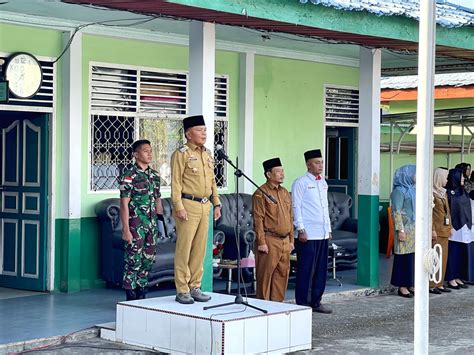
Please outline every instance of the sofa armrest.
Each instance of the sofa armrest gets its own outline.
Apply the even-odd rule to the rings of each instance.
[[[213,234],[213,244],[216,245],[223,245],[225,241],[225,236],[224,232],[220,230],[214,229]]]
[[[357,233],[358,229],[358,223],[357,219],[349,218],[345,220],[341,228],[341,230]]]
[[[256,236],[255,232],[252,229],[240,228],[240,242],[243,243],[247,244],[252,247],[255,240]],[[230,226],[224,225],[220,225],[219,227],[214,230],[217,231],[221,231],[225,234],[225,238],[228,238],[235,239],[235,232],[236,232],[235,228]]]

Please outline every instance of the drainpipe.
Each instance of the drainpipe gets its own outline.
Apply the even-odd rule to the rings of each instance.
[[[429,342],[429,275],[424,266],[424,255],[431,246],[432,211],[430,207],[433,199],[432,190],[432,181],[433,128],[434,102],[435,32],[435,0],[421,0],[420,5],[418,83],[417,128],[418,126],[416,159],[417,167],[417,181],[422,182],[417,185],[416,191],[415,252],[415,288],[414,327],[414,353],[418,355],[428,354]]]

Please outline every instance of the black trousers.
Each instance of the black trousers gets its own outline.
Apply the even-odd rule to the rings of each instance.
[[[327,276],[328,260],[328,247],[329,239],[319,240],[309,240],[303,243],[295,239],[297,256],[297,270],[295,296],[297,305],[307,305],[315,307],[320,306],[321,299],[325,289]]]

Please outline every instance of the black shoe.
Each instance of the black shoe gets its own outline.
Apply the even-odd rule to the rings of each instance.
[[[466,289],[470,287],[465,284],[458,284],[459,287],[463,289]]]
[[[145,299],[146,297],[147,292],[147,288],[142,288],[140,287],[136,289],[136,299]]]
[[[332,313],[332,309],[331,309],[327,306],[320,304],[320,305],[316,307],[317,306],[312,307],[313,312],[328,314]]]
[[[415,290],[412,288],[408,288],[409,293],[413,295],[415,294]]]
[[[448,283],[447,287],[451,289],[459,290],[460,288],[460,286],[458,285],[452,285]]]
[[[400,288],[398,291],[398,295],[402,297],[409,298],[413,298],[413,294],[409,293],[405,294],[400,291]]]
[[[429,293],[434,294],[436,294],[439,295],[443,293],[437,288],[431,288],[433,289],[429,289]]]
[[[137,299],[137,295],[135,291],[136,290],[129,289],[124,290],[126,291],[126,301],[136,300]]]
[[[449,293],[453,292],[451,290],[444,287],[442,288],[438,287],[437,289],[441,292],[445,293]]]

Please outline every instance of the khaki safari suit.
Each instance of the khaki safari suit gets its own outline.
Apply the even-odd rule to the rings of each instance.
[[[291,205],[291,198],[289,193],[283,186],[275,186],[268,182],[261,186],[261,189],[274,198],[277,203],[276,204],[271,201],[258,190],[253,195],[254,228],[257,234],[257,238],[256,242],[258,246],[266,244],[268,248],[268,254],[256,250],[256,268],[257,288],[256,292],[257,298],[274,301],[283,301],[285,297],[285,293],[287,288],[290,264],[290,244],[294,242],[294,231],[292,221],[293,219]]]
[[[171,160],[171,194],[174,216],[176,211],[186,209],[188,220],[183,221],[175,217],[177,234],[175,261],[175,284],[178,293],[185,293],[196,287],[200,287],[203,274],[203,261],[205,254],[209,223],[209,216],[212,202],[214,206],[220,205],[214,173],[214,160],[210,151],[203,147],[199,147],[188,142],[173,153]],[[206,198],[210,200],[204,203],[183,198],[183,194],[189,195],[199,198]]]
[[[430,288],[439,287],[443,287],[443,283],[445,275],[448,255],[448,244],[451,233],[452,226],[450,217],[451,215],[447,197],[446,194],[443,199],[434,195],[434,207],[432,213],[432,229],[436,232],[437,236],[437,240],[431,244],[434,246],[436,244],[440,244],[442,249],[442,275],[441,282],[437,284],[430,282]],[[446,224],[446,218],[448,218],[449,223]]]

